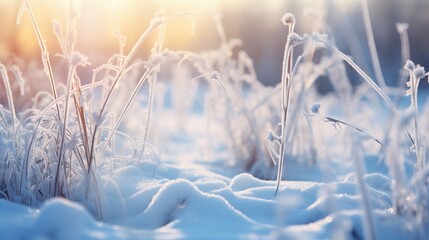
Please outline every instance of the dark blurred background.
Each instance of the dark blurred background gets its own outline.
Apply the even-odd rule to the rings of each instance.
[[[243,39],[242,48],[253,58],[259,80],[267,85],[274,85],[280,81],[281,67],[284,44],[287,36],[287,28],[279,21],[285,12],[292,12],[297,20],[296,30],[298,33],[311,32],[315,29],[325,28],[334,36],[337,46],[352,57],[366,72],[373,76],[359,0],[303,0],[299,1],[275,0],[262,1],[258,0],[218,0],[214,1],[188,0],[164,0],[166,16],[181,11],[192,11],[198,13],[197,23],[194,35],[191,35],[191,18],[181,18],[167,25],[166,42],[165,47],[176,50],[185,50],[200,51],[218,48],[220,41],[213,19],[213,13],[220,12],[227,37]],[[88,56],[93,68],[105,62],[111,55],[118,52],[118,43],[112,32],[117,28],[127,37],[125,53],[127,53],[148,25],[150,20],[160,8],[161,1],[145,0],[93,0],[81,2],[78,26],[78,41],[75,49]],[[429,17],[429,0],[369,0],[369,8],[378,52],[384,76],[389,85],[395,85],[401,65],[400,39],[395,26],[397,22],[409,23],[410,52],[413,61],[429,68],[429,47],[428,43]],[[28,14],[24,14],[20,25],[15,24],[16,19],[22,0],[0,0],[0,59],[3,64],[9,65],[32,59],[40,65],[40,51]],[[52,19],[57,19],[65,26],[67,18],[69,0],[30,0],[35,15],[54,62],[58,60],[54,55],[60,51],[52,30]],[[326,22],[316,20],[312,16],[303,14],[306,9],[314,9],[314,13],[320,16],[325,12]],[[152,37],[139,52],[139,56],[147,56],[154,40]],[[319,86],[322,91],[330,90],[329,84]],[[0,95],[4,95],[4,91],[0,91]]]

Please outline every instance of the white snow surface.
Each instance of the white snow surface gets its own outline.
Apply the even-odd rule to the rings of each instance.
[[[200,135],[190,132],[171,134],[164,142],[164,151],[161,155],[162,168],[156,163],[147,161],[137,165],[122,166],[115,169],[108,180],[101,180],[103,212],[104,220],[97,220],[80,204],[59,198],[49,199],[38,209],[31,208],[0,199],[0,239],[364,239],[363,219],[364,215],[361,205],[361,199],[356,178],[353,174],[335,181],[324,182],[319,169],[315,166],[301,166],[297,164],[289,164],[289,179],[300,179],[300,172],[308,181],[282,181],[279,193],[274,197],[275,181],[261,180],[227,165],[222,152],[206,157],[198,149]],[[367,183],[377,239],[413,239],[415,232],[414,225],[392,212],[392,207],[390,187],[391,181],[386,175],[370,170],[377,167],[377,158],[369,157],[365,160],[369,172],[364,179]],[[197,129],[196,124],[189,129]]]

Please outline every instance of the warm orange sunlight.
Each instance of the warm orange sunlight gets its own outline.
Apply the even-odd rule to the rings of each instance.
[[[215,0],[211,1],[191,0],[167,0],[163,1],[141,0],[92,0],[81,2],[79,9],[80,16],[77,21],[77,35],[76,50],[85,54],[94,67],[103,63],[114,54],[120,52],[119,42],[114,33],[119,33],[126,39],[124,53],[129,51],[157,13],[162,11],[165,16],[170,16],[179,12],[192,12],[197,14],[193,33],[193,19],[189,17],[182,17],[170,22],[166,25],[164,47],[174,50],[201,51],[217,48],[221,42],[214,19],[215,14],[220,14],[227,39],[238,38],[242,40],[241,50],[245,50],[254,61],[260,81],[272,85],[279,81],[281,69],[277,63],[282,60],[282,51],[287,34],[287,28],[279,21],[284,12],[293,12],[299,20],[296,27],[298,33],[317,31],[326,27],[323,21],[318,21],[308,9],[329,9],[329,14],[325,16],[326,22],[330,22],[329,28],[325,30],[334,32],[331,36],[339,40],[338,44],[351,49],[351,53],[365,68],[367,64],[364,58],[364,53],[357,51],[353,45],[357,37],[363,36],[364,32],[362,21],[357,21],[360,17],[359,0],[344,0],[322,1],[314,0],[292,1],[272,0],[263,2],[243,0]],[[0,25],[0,60],[10,63],[22,59],[40,61],[40,51],[29,15],[24,13],[19,25],[15,24],[22,1],[0,0],[0,14],[2,18]],[[368,1],[371,5],[371,14],[380,21],[373,21],[376,38],[385,41],[398,37],[394,26],[395,22],[415,22],[414,27],[409,29],[418,35],[426,18],[421,14],[412,14],[413,11],[425,11],[410,3],[400,4],[404,10],[386,8],[374,1]],[[71,1],[65,0],[34,0],[30,3],[53,62],[58,59],[55,55],[61,51],[53,31],[52,20],[58,20],[65,30]],[[138,50],[139,57],[147,57],[158,33],[152,33],[147,41]],[[379,45],[380,51],[390,51],[391,45]],[[409,40],[421,44],[424,38],[418,37]],[[389,16],[395,19],[390,20]]]
[[[324,17],[333,22],[332,27],[336,27],[337,18],[345,17],[350,12],[359,10],[358,0],[330,1],[307,0],[301,1],[292,1],[272,0],[263,2],[243,0],[218,0],[212,1],[190,0],[167,0],[163,1],[141,0],[94,0],[90,1],[80,1],[79,10],[80,15],[76,27],[77,33],[76,50],[85,54],[94,67],[104,63],[113,55],[120,52],[119,42],[115,33],[120,33],[125,39],[124,54],[128,53],[139,37],[149,25],[151,19],[158,13],[162,11],[164,16],[170,16],[180,12],[192,12],[198,14],[194,24],[192,17],[180,17],[166,24],[164,47],[169,49],[200,52],[216,48],[222,43],[214,19],[216,15],[220,15],[227,39],[237,38],[242,40],[242,46],[238,49],[246,51],[254,61],[259,79],[265,84],[272,85],[278,83],[280,79],[281,68],[277,63],[282,61],[282,51],[287,34],[287,29],[280,21],[281,16],[287,11],[292,12],[300,19],[296,28],[299,33],[318,31],[323,27],[323,21],[318,21],[308,8],[321,9],[326,8],[335,13]],[[40,64],[40,51],[35,33],[28,14],[24,13],[19,25],[15,24],[22,1],[0,0],[0,14],[3,19],[0,24],[0,60],[13,64],[17,59],[30,60],[35,60],[34,64]],[[65,30],[70,9],[70,1],[66,0],[53,1],[48,0],[29,1],[53,62],[60,60],[54,55],[61,52],[59,44],[54,34],[52,20],[58,20]],[[147,57],[157,37],[157,32],[153,32],[139,49],[137,57]],[[350,23],[344,22],[341,27],[351,29],[345,26]],[[342,28],[335,34],[341,34]]]
[[[185,17],[171,22],[166,26],[165,47],[176,50],[192,50],[199,51],[204,49],[217,47],[220,43],[220,39],[216,29],[213,16],[219,12],[223,17],[222,21],[228,37],[235,38],[251,37],[244,43],[257,50],[253,54],[258,56],[261,43],[252,39],[254,34],[252,32],[262,30],[268,32],[275,30],[282,30],[283,26],[279,23],[286,4],[277,0],[262,4],[254,1],[230,1],[222,0],[210,1],[190,0],[144,1],[95,0],[81,2],[80,17],[77,24],[77,50],[86,54],[92,63],[103,62],[113,54],[119,52],[119,45],[118,40],[114,33],[118,31],[126,38],[125,52],[129,51],[131,47],[149,24],[151,19],[162,9],[164,16],[170,16],[179,12],[192,12],[197,14],[194,33],[192,35],[193,19]],[[24,14],[19,25],[14,25],[22,1],[16,1],[0,0],[0,13],[2,17],[0,37],[0,59],[4,60],[14,56],[26,59],[37,58],[40,53],[39,47],[28,14]],[[55,19],[61,22],[65,29],[69,8],[69,1],[64,0],[58,1],[40,0],[38,1],[30,1],[36,20],[39,25],[42,35],[51,54],[59,53],[59,46],[52,29],[52,20]],[[147,54],[154,39],[143,46],[142,54]],[[280,36],[285,36],[280,32]],[[157,35],[153,34],[153,38]]]
[[[78,26],[78,36],[77,49],[94,57],[98,54],[108,56],[118,51],[118,41],[113,32],[119,30],[126,39],[127,50],[132,46],[139,36],[147,27],[151,19],[162,9],[165,16],[169,16],[179,12],[194,12],[198,15],[195,34],[191,35],[192,23],[192,18],[181,18],[167,25],[165,43],[168,48],[179,49],[184,49],[196,44],[199,39],[214,46],[218,43],[219,39],[215,39],[213,21],[209,19],[211,14],[231,5],[232,9],[239,9],[237,4],[228,4],[224,1],[173,0],[169,1],[141,1],[95,0],[93,1],[82,1]],[[36,57],[39,53],[38,46],[33,28],[27,14],[23,16],[19,25],[14,26],[20,6],[21,1],[0,0],[0,12],[2,19],[0,26],[3,30],[0,34],[0,58],[5,59],[9,53],[25,58]],[[52,30],[52,19],[56,19],[65,26],[68,14],[69,2],[65,0],[59,1],[42,0],[38,1],[29,1],[50,52],[58,52],[58,44]]]

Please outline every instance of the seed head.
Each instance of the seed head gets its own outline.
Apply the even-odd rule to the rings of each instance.
[[[404,69],[410,71],[410,72],[414,70],[415,68],[415,63],[414,65],[413,61],[409,60],[407,60],[404,66]]]
[[[292,46],[296,46],[302,43],[303,40],[301,36],[300,36],[296,33],[292,32],[294,33],[289,34],[288,37],[289,42],[290,40],[290,45]]]
[[[424,75],[426,74],[424,69],[425,68],[419,65],[417,65],[417,66],[413,71],[413,73],[416,79],[420,79],[426,76]]]
[[[410,26],[406,23],[398,23],[400,22],[396,23],[396,28],[398,33],[401,33],[406,32],[409,27]]]
[[[282,23],[285,25],[290,25],[295,24],[296,20],[295,22],[295,18],[293,14],[291,13],[287,13],[283,15],[281,19]]]
[[[86,56],[79,52],[76,51],[72,53],[70,63],[73,66],[81,66],[86,67],[84,66],[90,65]]]

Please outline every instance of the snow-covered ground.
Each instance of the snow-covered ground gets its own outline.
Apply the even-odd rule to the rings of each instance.
[[[256,239],[265,238],[278,239],[329,239],[344,236],[346,240],[352,237],[363,239],[362,221],[363,215],[357,186],[354,180],[327,184],[311,182],[286,181],[282,183],[280,194],[274,199],[275,182],[263,181],[244,173],[231,178],[208,171],[201,167],[185,168],[167,164],[165,172],[155,173],[154,178],[147,179],[142,169],[135,167],[126,167],[117,171],[114,176],[122,193],[122,199],[106,199],[108,214],[112,216],[108,223],[96,222],[84,208],[78,204],[59,198],[49,200],[38,210],[1,200],[0,232],[5,239],[148,239],[232,239],[241,238]],[[389,192],[389,181],[385,176],[378,174],[366,175],[366,180],[370,187],[371,203],[374,210],[373,214],[380,239],[406,239],[413,235],[412,225],[392,214]]]
[[[306,178],[307,181],[282,181],[279,193],[274,197],[276,181],[264,181],[225,164],[224,154],[221,150],[206,158],[202,152],[201,139],[202,123],[196,118],[188,127],[188,131],[170,132],[164,137],[160,163],[145,161],[132,165],[119,167],[114,170],[109,181],[102,181],[103,222],[98,221],[80,204],[60,198],[49,199],[38,209],[23,206],[0,199],[0,234],[3,239],[367,239],[363,225],[366,221],[359,188],[355,174],[337,175],[338,181],[323,182],[322,171],[316,166],[303,166],[299,164],[291,164],[287,170],[292,178]],[[371,215],[377,239],[418,239],[418,229],[413,223],[396,215],[392,210],[391,181],[386,175],[386,167],[374,156],[365,158],[368,171],[364,178],[367,185],[371,208]],[[166,125],[164,129],[173,130]]]

